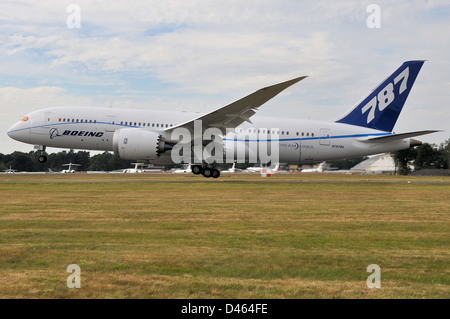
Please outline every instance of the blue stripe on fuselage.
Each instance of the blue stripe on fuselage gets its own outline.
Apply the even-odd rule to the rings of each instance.
[[[301,137],[297,138],[275,139],[270,139],[262,140],[258,139],[254,140],[244,139],[235,139],[225,138],[222,140],[227,141],[238,141],[253,142],[257,142],[286,141],[292,141],[311,140],[330,139],[351,138],[365,137],[374,136],[381,136],[390,135],[393,133],[374,133],[370,134],[361,134],[347,135],[343,135],[324,137],[323,136],[319,137]]]

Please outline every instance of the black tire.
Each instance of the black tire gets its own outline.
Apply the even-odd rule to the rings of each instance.
[[[45,163],[47,160],[47,156],[43,155],[39,156],[38,159],[39,163]]]
[[[203,176],[207,178],[213,177],[212,176],[212,169],[208,168],[204,168],[202,172]]]
[[[218,178],[220,175],[220,171],[216,169],[213,169],[212,172],[212,177],[214,178]]]
[[[197,175],[201,173],[202,173],[202,167],[199,165],[195,165],[193,166],[192,167],[192,173],[196,175]]]

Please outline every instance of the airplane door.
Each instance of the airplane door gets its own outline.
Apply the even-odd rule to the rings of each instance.
[[[50,127],[49,126],[51,118],[51,112],[44,112],[46,113],[42,113],[34,115],[31,119],[30,126],[30,134],[44,135],[48,135]]]
[[[320,131],[319,144],[325,146],[330,146],[330,138],[331,130],[329,129],[321,128]]]
[[[117,116],[107,116],[106,124],[105,128],[105,132],[113,132],[115,131],[116,117]]]

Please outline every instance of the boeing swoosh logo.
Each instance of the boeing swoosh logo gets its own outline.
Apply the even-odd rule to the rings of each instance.
[[[50,138],[51,139],[53,139],[58,136],[62,136],[60,135],[59,134],[58,129],[54,128],[52,128],[52,130],[51,128],[49,132]]]

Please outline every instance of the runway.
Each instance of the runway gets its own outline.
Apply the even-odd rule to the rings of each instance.
[[[398,184],[441,184],[450,183],[450,177],[428,176],[403,176],[381,175],[358,175],[324,174],[313,173],[307,174],[280,174],[269,177],[262,177],[258,174],[222,174],[218,179],[208,178],[191,174],[135,174],[131,176],[128,174],[77,174],[70,175],[66,174],[31,174],[22,173],[18,174],[0,174],[0,183],[92,183],[182,183],[186,184],[205,183],[220,183],[277,184],[308,184],[313,183],[324,184],[335,183],[333,184],[356,183],[374,183],[381,184],[385,183]]]

